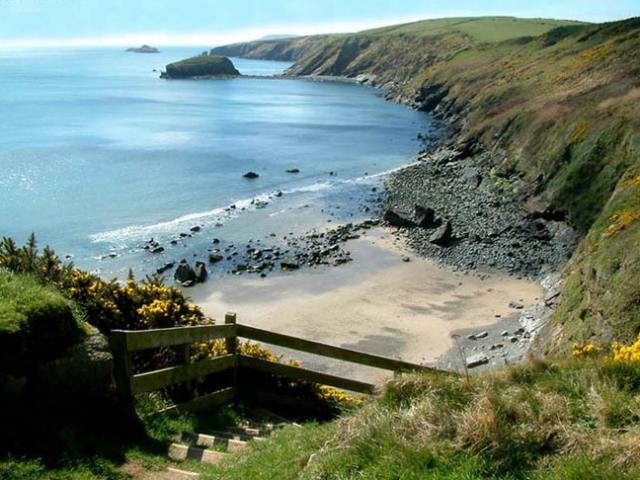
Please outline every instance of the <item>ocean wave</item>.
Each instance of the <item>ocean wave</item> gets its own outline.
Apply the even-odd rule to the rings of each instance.
[[[122,248],[128,248],[128,242],[137,241],[145,241],[150,238],[175,236],[195,226],[204,227],[218,226],[246,211],[252,210],[263,207],[271,200],[279,196],[276,192],[265,193],[249,198],[238,200],[226,206],[213,209],[208,211],[189,213],[174,219],[147,225],[134,225],[89,235],[90,242],[101,243],[120,244]]]
[[[143,242],[150,238],[165,239],[187,231],[194,226],[207,227],[219,226],[238,216],[243,212],[265,207],[270,202],[283,196],[288,199],[290,203],[286,209],[282,209],[269,213],[270,217],[276,216],[296,206],[296,201],[291,202],[291,198],[301,195],[300,202],[307,205],[309,198],[304,194],[317,194],[322,195],[331,190],[337,190],[354,185],[367,185],[380,183],[385,177],[394,172],[406,166],[403,166],[390,170],[354,178],[346,179],[335,178],[330,181],[323,181],[268,193],[262,193],[253,197],[237,200],[226,206],[206,211],[190,213],[171,220],[145,225],[134,225],[89,235],[90,240],[95,243],[107,243],[120,246],[120,248],[128,248],[131,242]]]

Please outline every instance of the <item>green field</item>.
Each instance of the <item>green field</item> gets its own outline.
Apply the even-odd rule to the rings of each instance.
[[[513,17],[483,17],[471,18],[451,18],[421,21],[409,24],[387,27],[362,32],[358,34],[374,34],[378,35],[397,34],[403,34],[421,36],[432,36],[455,33],[460,33],[470,36],[476,41],[482,43],[494,43],[509,40],[520,37],[532,37],[539,36],[557,27],[572,25],[585,25],[579,22],[564,20],[542,19],[521,19]]]

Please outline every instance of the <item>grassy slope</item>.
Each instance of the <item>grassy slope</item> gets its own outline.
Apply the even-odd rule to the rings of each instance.
[[[640,405],[638,393],[639,370],[623,371],[599,360],[578,359],[561,365],[540,363],[467,378],[453,375],[398,376],[387,386],[381,397],[367,403],[359,412],[327,425],[284,430],[274,439],[220,466],[207,469],[201,478],[230,480],[243,478],[290,479],[438,479],[612,479],[637,478],[640,473]]]
[[[564,356],[574,341],[608,342],[613,339],[631,341],[640,330],[640,294],[635,286],[640,283],[639,218],[640,214],[639,185],[629,181],[640,173],[640,114],[636,107],[640,94],[640,18],[595,26],[570,22],[495,18],[434,20],[384,28],[351,35],[330,36],[308,43],[301,59],[290,69],[291,75],[368,75],[376,84],[390,88],[393,97],[459,123],[461,141],[481,141],[488,149],[507,155],[496,155],[495,173],[511,183],[531,213],[556,218],[566,217],[585,237],[566,271],[565,302],[554,318],[558,328],[547,351]]]
[[[14,274],[0,267],[0,396],[4,393],[3,382],[13,375],[22,375],[31,365],[39,360],[52,357],[72,345],[78,334],[76,322],[68,301],[53,287],[44,287],[32,276]]]

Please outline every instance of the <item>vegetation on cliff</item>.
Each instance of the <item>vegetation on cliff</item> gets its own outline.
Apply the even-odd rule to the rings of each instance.
[[[167,420],[153,420],[146,424],[146,436],[131,404],[115,394],[112,375],[112,364],[107,341],[97,333],[97,328],[106,336],[114,329],[137,330],[208,324],[213,323],[177,289],[164,286],[163,279],[148,278],[139,283],[132,277],[124,284],[106,280],[62,262],[51,248],[38,249],[35,236],[31,235],[26,244],[19,247],[10,237],[0,240],[0,401],[4,407],[0,414],[0,478],[59,478],[127,478],[114,464],[123,462],[123,449],[145,447],[153,451],[157,441],[168,442],[188,420],[181,418],[177,424]],[[324,418],[333,417],[343,406],[358,402],[343,392],[307,382],[283,381],[279,376],[254,377],[251,384],[266,390],[276,390],[313,406],[315,414]],[[134,355],[134,372],[139,373],[175,365],[177,352],[169,348],[157,348]],[[190,354],[193,361],[227,355],[225,340],[208,340],[191,345]],[[275,362],[282,360],[258,343],[238,342],[237,350],[243,354]],[[135,400],[142,403],[161,397],[165,408],[177,400],[171,388],[164,391],[138,395]],[[202,394],[217,388],[216,379],[204,378],[197,381],[197,390]],[[98,344],[79,344],[89,336],[98,338]],[[95,445],[93,438],[108,439],[106,445]],[[14,460],[24,455],[33,461]],[[75,476],[67,470],[84,472]],[[160,455],[167,453],[163,442]],[[158,413],[151,408],[146,414]],[[157,439],[158,421],[161,430]]]
[[[227,57],[216,55],[200,55],[166,65],[166,72],[162,72],[162,78],[176,79],[180,79],[204,77],[220,77],[237,76],[241,74]]]

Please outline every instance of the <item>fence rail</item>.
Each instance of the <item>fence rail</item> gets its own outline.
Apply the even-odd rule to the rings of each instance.
[[[186,384],[207,375],[229,371],[232,375],[232,386],[208,396],[210,403],[226,403],[236,396],[243,386],[238,384],[236,370],[245,369],[286,377],[293,380],[312,382],[357,392],[371,394],[376,386],[368,383],[293,366],[268,361],[236,353],[236,341],[237,337],[339,360],[396,372],[411,371],[435,371],[431,368],[380,356],[343,348],[238,324],[235,313],[227,313],[224,325],[185,327],[139,331],[114,330],[111,334],[111,343],[114,356],[114,375],[119,393],[125,397],[156,390],[176,384]],[[176,350],[180,365],[150,372],[134,374],[132,358],[133,352],[170,346]],[[213,339],[225,339],[228,355],[190,363],[189,353],[190,345]],[[189,403],[195,406],[208,404],[206,399],[198,398]]]

